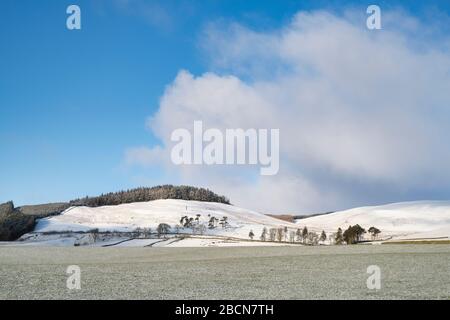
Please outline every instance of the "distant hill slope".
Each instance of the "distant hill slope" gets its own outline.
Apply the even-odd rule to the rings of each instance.
[[[427,238],[450,237],[450,201],[414,201],[377,206],[363,207],[312,217],[296,220],[298,225],[310,227],[321,228],[328,232],[334,232],[340,227],[344,230],[350,225],[358,224],[366,230],[372,226],[381,230],[384,236],[390,236],[407,239],[416,238]]]
[[[55,215],[59,214],[71,206],[70,205],[69,203],[46,203],[48,204],[31,205],[27,205],[19,207],[16,209],[19,211],[23,214],[29,216],[33,216],[37,218],[41,218],[53,215]]]
[[[266,214],[267,216],[278,219],[289,222],[294,223],[295,221],[295,216],[286,214]]]

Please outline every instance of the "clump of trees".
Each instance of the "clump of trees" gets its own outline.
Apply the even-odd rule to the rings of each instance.
[[[180,224],[185,228],[192,228],[194,222],[194,218],[193,217],[183,216],[180,220]]]
[[[0,205],[0,241],[13,241],[18,239],[24,234],[29,232],[33,230],[35,225],[36,217],[24,214],[14,207],[14,205],[12,201],[5,203]]]
[[[378,238],[378,234],[382,233],[381,232],[378,228],[372,226],[372,228],[371,226],[368,230],[368,232],[371,234],[372,240],[376,240]]]
[[[354,244],[361,241],[362,239],[363,234],[367,231],[358,224],[357,224],[353,226],[349,226],[347,230],[343,232],[343,237],[344,241],[348,244]]]
[[[343,232],[340,227],[334,235],[334,242],[338,245],[346,243],[347,244],[355,244],[362,241],[364,234],[368,232],[358,224],[352,226],[351,225]],[[373,226],[368,229],[368,231],[371,235],[372,240],[375,240],[381,232],[381,230]]]
[[[68,203],[72,206],[84,206],[95,207],[109,205],[115,205],[136,202],[143,202],[161,199],[176,199],[223,203],[230,204],[229,199],[223,196],[218,195],[208,189],[200,188],[189,186],[183,186],[164,185],[148,188],[144,187],[122,191],[109,193],[94,197],[87,197],[73,200]]]
[[[184,228],[188,228],[192,229],[193,233],[200,233],[202,234],[206,232],[207,227],[210,229],[215,229],[219,225],[223,228],[229,227],[228,217],[224,216],[220,219],[217,218],[208,214],[209,219],[206,228],[206,224],[200,222],[201,214],[196,214],[195,219],[194,217],[184,216],[180,219],[180,226]]]

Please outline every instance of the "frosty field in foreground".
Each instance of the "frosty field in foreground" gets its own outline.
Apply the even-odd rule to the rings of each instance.
[[[159,299],[384,299],[450,299],[450,245],[381,245],[377,246],[289,247],[223,248],[55,248],[0,247],[0,299]],[[381,267],[382,285],[380,290],[369,290],[366,285],[368,275],[366,271],[369,264]],[[67,290],[66,285],[68,265],[78,265],[81,269],[81,290]]]

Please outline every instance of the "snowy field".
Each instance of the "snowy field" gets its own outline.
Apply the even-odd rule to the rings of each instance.
[[[102,248],[83,247],[73,248],[49,247],[0,247],[0,299],[353,299],[450,299],[450,245],[436,245],[327,246],[260,247],[256,250],[249,247],[217,248]],[[68,290],[66,286],[67,277],[66,270],[69,265],[78,265],[81,270],[81,290]],[[378,265],[381,271],[381,290],[371,290],[366,287],[368,265]]]

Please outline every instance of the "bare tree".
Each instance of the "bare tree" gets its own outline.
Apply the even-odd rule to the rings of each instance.
[[[159,224],[156,231],[157,231],[158,237],[161,237],[162,234],[165,239],[166,234],[170,231],[170,226],[168,224],[162,223],[160,224]]]
[[[137,227],[132,233],[132,237],[135,238],[140,238],[142,233],[142,229],[139,227]]]
[[[298,228],[296,232],[297,240],[297,241],[301,242],[303,237],[302,236],[302,232],[300,228],[299,229]]]
[[[330,233],[328,237],[329,243],[330,244],[332,245],[335,244],[336,233],[331,233],[331,235]]]
[[[280,243],[283,239],[284,235],[284,229],[282,228],[278,228],[277,231],[277,239]]]
[[[267,237],[267,235],[268,231],[266,227],[263,228],[263,229],[260,237],[261,241],[266,241]]]
[[[199,234],[201,235],[205,234],[206,230],[206,226],[203,224],[202,224],[198,226]]]
[[[292,244],[293,243],[295,242],[296,232],[291,230],[289,233],[289,240]]]
[[[100,229],[96,228],[91,230],[92,238],[94,243],[98,240],[99,236],[99,230]]]
[[[273,228],[272,227],[269,231],[269,237],[270,241],[273,241],[271,242],[275,241],[277,233],[277,229]]]
[[[149,238],[151,235],[151,228],[143,228],[143,232],[144,238]]]
[[[309,232],[307,237],[310,244],[313,245],[317,245],[319,240],[319,235],[318,237],[317,233],[313,232]]]

